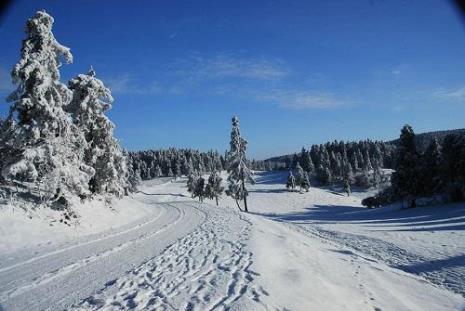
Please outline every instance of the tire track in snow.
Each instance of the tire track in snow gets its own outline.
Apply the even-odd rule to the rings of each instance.
[[[80,239],[72,245],[64,247],[59,245],[56,249],[52,251],[48,251],[41,255],[37,256],[33,256],[25,260],[24,259],[20,261],[10,265],[0,268],[0,273],[22,266],[47,257],[52,256],[80,247],[103,241],[108,239],[117,237],[131,232],[153,223],[157,221],[163,214],[164,210],[163,209],[158,211],[153,218],[149,218],[149,219],[141,222],[137,221],[129,224],[129,228],[125,229],[121,228],[117,231],[111,231],[90,236],[83,237],[84,241],[79,242]]]
[[[202,223],[205,215],[192,208],[177,208],[164,204],[159,204],[164,212],[155,222],[150,222],[140,228],[116,236],[110,239],[105,239],[61,252],[56,255],[36,260],[30,263],[0,273],[0,286],[3,286],[0,300],[1,305],[8,310],[57,309],[66,309],[88,296],[96,289],[107,283],[109,279],[114,279],[126,271],[130,270],[156,255],[175,240],[189,233]],[[6,288],[3,284],[6,276],[11,277]],[[25,271],[23,279],[19,277],[24,269]]]
[[[109,256],[131,246],[132,244],[139,243],[144,240],[152,237],[166,230],[170,227],[175,225],[184,217],[185,213],[177,208],[173,207],[179,211],[182,216],[177,218],[172,222],[165,224],[157,230],[146,234],[144,234],[127,242],[119,244],[118,246],[108,249],[96,254],[89,256],[53,271],[48,272],[33,280],[33,282],[6,292],[0,297],[0,299],[7,297],[14,297],[26,292],[33,288],[52,281],[53,280],[62,277],[66,274],[95,261],[104,259],[104,257]],[[65,250],[74,249],[72,247]]]

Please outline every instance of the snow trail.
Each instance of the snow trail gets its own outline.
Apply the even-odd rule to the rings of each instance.
[[[196,209],[160,204],[153,207],[160,209],[160,213],[154,213],[153,219],[131,229],[104,237],[93,237],[91,240],[35,257],[27,259],[17,264],[3,267],[0,273],[0,305],[7,309],[21,310],[42,309],[64,309],[88,296],[97,288],[138,265],[157,254],[166,247],[198,226],[203,220],[205,215]]]
[[[250,238],[251,224],[246,218],[234,211],[219,209],[206,204],[198,206],[192,202],[172,202],[172,206],[184,205],[189,208],[198,209],[206,213],[207,220],[193,232],[169,247],[160,255],[150,260],[104,287],[97,293],[75,307],[79,309],[104,310],[118,309],[127,310],[131,309],[140,310],[209,310],[229,308],[239,301],[243,305],[254,305],[253,309],[266,308],[259,298],[266,293],[252,283],[257,274],[250,269],[253,253],[246,247]]]

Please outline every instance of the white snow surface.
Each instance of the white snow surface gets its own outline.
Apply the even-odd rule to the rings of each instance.
[[[165,178],[144,182],[137,195],[114,203],[111,209],[98,202],[78,208],[80,225],[66,226],[55,222],[50,227],[51,211],[41,210],[33,212],[30,219],[19,209],[10,206],[0,209],[0,310],[184,310],[465,310],[465,206],[461,204],[402,210],[395,206],[371,210],[362,207],[360,201],[361,193],[348,197],[326,189],[312,188],[308,193],[288,192],[283,185],[287,175],[283,173],[256,173],[257,184],[249,186],[249,214],[238,212],[235,204],[230,198],[222,197],[219,208],[211,201],[200,204],[188,196],[183,178],[173,182]]]

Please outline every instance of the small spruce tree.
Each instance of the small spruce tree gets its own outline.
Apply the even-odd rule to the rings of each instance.
[[[303,189],[307,192],[309,191],[310,185],[309,177],[307,172],[304,172],[300,184],[301,191]]]
[[[292,190],[290,191],[294,191],[294,190],[296,186],[296,180],[292,172],[293,171],[289,171],[289,174],[287,179],[286,188]]]
[[[201,176],[199,176],[196,180],[195,186],[193,194],[193,198],[198,197],[199,201],[199,202],[203,202],[203,200],[205,196],[205,179]]]
[[[207,186],[206,184],[205,191],[205,196],[212,200],[215,199],[217,207],[218,205],[218,201],[222,194],[224,190],[224,188],[222,185],[222,179],[218,173],[214,171],[215,172],[212,172],[208,179]]]

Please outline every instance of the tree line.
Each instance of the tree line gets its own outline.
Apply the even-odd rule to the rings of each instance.
[[[316,180],[321,185],[327,185],[334,182],[347,180],[351,184],[355,184],[365,188],[385,182],[386,177],[381,170],[383,168],[392,168],[393,162],[394,146],[381,141],[364,140],[357,142],[346,142],[340,141],[328,142],[324,144],[316,144],[307,149],[303,147],[300,153],[273,158],[263,161],[264,165],[269,167],[274,170],[281,169],[298,171],[301,169],[312,179]],[[303,176],[303,173],[297,175]]]
[[[440,140],[436,138],[431,139],[428,145],[424,151],[420,151],[415,134],[411,126],[406,125],[402,128],[394,158],[394,172],[391,179],[392,186],[382,191],[374,197],[367,198],[363,203],[368,206],[378,206],[401,200],[406,203],[408,207],[416,207],[418,198],[423,197],[430,197],[437,196],[441,202],[446,202],[463,201],[465,197],[465,137],[460,134],[447,134]]]
[[[174,177],[187,176],[193,173],[203,173],[223,170],[225,166],[225,157],[221,155],[216,151],[201,152],[193,149],[182,149],[171,148],[164,150],[150,150],[129,152],[130,160],[132,164],[132,169],[137,178],[141,180],[147,180],[160,177]]]

